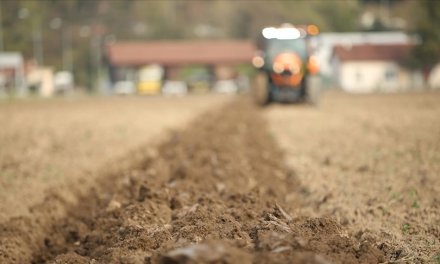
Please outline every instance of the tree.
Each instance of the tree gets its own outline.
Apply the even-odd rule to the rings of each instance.
[[[423,68],[425,73],[425,78],[430,71],[440,60],[440,31],[438,30],[440,27],[440,1],[434,1],[426,0],[421,3],[425,11],[424,19],[420,21],[416,27],[416,29],[421,41],[421,44],[416,46],[413,50],[412,55],[413,55],[412,64],[415,67],[419,67]]]

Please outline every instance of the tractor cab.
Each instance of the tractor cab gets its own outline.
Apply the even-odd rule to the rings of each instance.
[[[310,46],[310,36],[318,34],[318,29],[315,25],[303,26],[293,26],[289,24],[284,24],[277,28],[273,27],[264,28],[257,42],[258,51],[252,62],[257,71],[254,82],[254,93],[257,100],[260,104],[266,104],[272,102],[293,102],[306,101],[312,104],[317,104],[319,93],[318,81],[319,63]]]

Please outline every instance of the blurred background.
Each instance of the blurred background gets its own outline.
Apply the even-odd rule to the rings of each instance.
[[[440,34],[437,29],[440,23],[440,1],[384,0],[320,1],[117,1],[102,0],[86,1],[77,0],[17,1],[1,0],[0,5],[0,96],[50,96],[75,92],[109,94],[169,94],[204,93],[212,91],[231,93],[247,91],[254,69],[251,62],[257,50],[255,43],[263,28],[284,23],[316,25],[320,32],[313,40],[315,52],[321,63],[320,77],[325,88],[340,89],[352,92],[388,91],[435,88],[440,86],[440,67],[436,66],[440,56]],[[378,76],[372,82],[366,75]]]

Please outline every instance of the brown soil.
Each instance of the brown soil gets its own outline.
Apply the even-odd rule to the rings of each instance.
[[[79,97],[32,100],[0,101],[0,223],[16,216],[31,215],[28,208],[44,201],[47,192],[58,191],[66,199],[74,201],[76,197],[70,193],[73,185],[81,181],[82,191],[89,183],[109,161],[119,162],[129,152],[163,137],[167,129],[182,127],[201,112],[218,107],[227,101],[228,97],[212,96],[189,96],[184,98],[142,97],[129,97],[85,98]]]
[[[184,129],[175,130],[163,141],[144,145],[138,140],[126,140],[138,148],[101,169],[69,180],[60,178],[69,188],[61,188],[50,184],[42,202],[35,202],[27,214],[12,218],[0,225],[0,263],[383,263],[439,263],[440,253],[440,139],[440,93],[423,93],[353,96],[335,93],[326,95],[321,106],[316,108],[300,105],[273,105],[260,110],[244,97],[222,108],[203,115]],[[128,149],[110,136],[97,141],[77,142],[71,144],[85,143],[91,148],[107,142],[119,147],[117,153],[124,154]],[[79,175],[88,167],[84,164],[76,163]],[[8,198],[20,200],[21,196],[8,192]],[[183,99],[181,106],[194,103],[193,99]],[[141,104],[124,113],[139,112]],[[46,156],[56,159],[56,155],[49,151]],[[89,117],[89,128],[95,118]],[[143,121],[141,113],[136,120]]]
[[[11,219],[0,227],[0,263],[221,263],[272,263],[276,262],[323,263],[376,263],[385,261],[385,254],[369,241],[357,241],[348,230],[332,218],[313,218],[297,217],[295,212],[304,205],[300,195],[302,188],[297,171],[293,171],[285,164],[283,152],[279,150],[260,112],[248,100],[242,99],[218,111],[202,116],[185,130],[177,131],[165,142],[153,148],[144,148],[132,154],[130,159],[117,168],[109,167],[108,173],[102,174],[94,189],[81,197],[79,203],[73,206],[60,194],[49,196],[41,206],[34,207],[31,216]],[[59,219],[63,211],[68,216]]]
[[[357,96],[338,93],[326,95],[320,108],[316,109],[302,106],[295,107],[274,105],[265,110],[265,114],[270,124],[271,133],[286,153],[286,159],[290,167],[295,170],[302,185],[302,197],[305,204],[294,213],[301,216],[331,218],[336,220],[348,230],[350,236],[360,243],[367,241],[375,245],[385,253],[386,260],[401,263],[440,263],[440,92],[427,92],[422,93],[361,95]]]

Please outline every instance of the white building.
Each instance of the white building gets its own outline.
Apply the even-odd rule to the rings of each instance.
[[[342,46],[349,47],[355,45],[371,44],[372,45],[393,45],[412,44],[417,42],[416,38],[403,32],[353,32],[351,33],[321,33],[312,38],[312,44],[321,63],[320,72],[327,85],[332,85],[333,76],[334,74],[333,67],[331,64],[331,57],[335,46]]]
[[[25,95],[27,92],[27,88],[25,80],[24,69],[24,62],[23,58],[21,54],[16,52],[0,52],[0,96],[3,96],[6,92],[7,88],[14,90],[17,94],[21,95]]]
[[[413,45],[408,44],[388,45],[381,44],[377,45],[365,44],[361,45],[343,45],[335,46],[330,60],[333,73],[334,80],[338,87],[348,92],[361,93],[366,93],[378,91],[389,92],[401,91],[423,87],[423,78],[420,71],[414,71],[406,67]]]
[[[440,63],[439,63],[432,69],[429,75],[427,82],[428,86],[432,89],[440,89]]]

